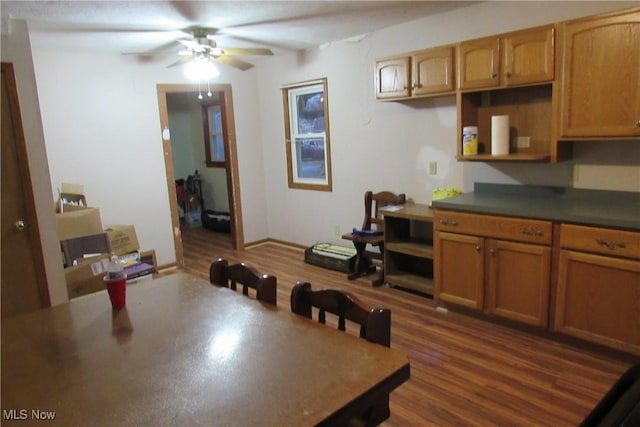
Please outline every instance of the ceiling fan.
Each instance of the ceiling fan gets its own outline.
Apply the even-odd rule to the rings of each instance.
[[[175,39],[183,46],[177,53],[182,57],[177,61],[167,66],[168,68],[184,64],[191,61],[209,61],[222,63],[244,71],[253,67],[253,64],[237,58],[234,56],[253,55],[262,55],[270,56],[274,54],[269,48],[224,48],[219,46],[214,38],[217,30],[209,28],[193,27],[184,31],[189,34],[188,38]],[[148,52],[146,53],[136,53],[140,55],[167,54],[167,52]]]

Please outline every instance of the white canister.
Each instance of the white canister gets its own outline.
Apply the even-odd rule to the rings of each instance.
[[[491,117],[491,155],[509,155],[509,138],[510,134],[509,115],[498,115]]]
[[[463,155],[476,155],[478,151],[478,126],[467,126],[463,127],[462,140],[462,149]]]

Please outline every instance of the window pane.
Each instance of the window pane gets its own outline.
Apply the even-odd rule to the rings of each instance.
[[[213,119],[212,121],[214,125],[213,128],[215,133],[222,133],[222,128],[221,111],[219,110],[214,110],[213,112],[212,110]]]
[[[214,162],[225,162],[224,141],[224,136],[221,107],[218,105],[215,105],[207,107],[207,119],[208,139],[209,145],[207,149],[209,161]]]
[[[224,153],[224,144],[223,140],[222,135],[211,135],[211,157],[213,161],[224,161],[225,158]]]
[[[297,134],[322,133],[325,131],[324,122],[324,99],[322,91],[297,96],[296,103],[298,125]]]
[[[326,180],[325,159],[325,147],[324,138],[296,138],[295,142],[296,158],[296,164],[297,176],[301,178],[317,179]]]

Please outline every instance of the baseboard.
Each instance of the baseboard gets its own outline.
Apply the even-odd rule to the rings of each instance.
[[[306,246],[298,244],[277,239],[267,238],[245,244],[245,249],[250,249],[267,244],[273,244],[301,250],[302,251],[306,250]]]

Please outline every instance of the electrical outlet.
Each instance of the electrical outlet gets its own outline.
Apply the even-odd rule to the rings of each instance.
[[[575,164],[573,165],[572,166],[572,179],[573,183],[577,182],[579,179],[579,166]]]
[[[339,225],[335,225],[334,228],[334,233],[336,237],[340,237],[341,236],[340,227]]]
[[[528,136],[521,136],[516,138],[516,148],[526,148],[530,147],[530,137]]]
[[[433,161],[434,162],[429,162],[429,175],[437,175],[437,162]]]

